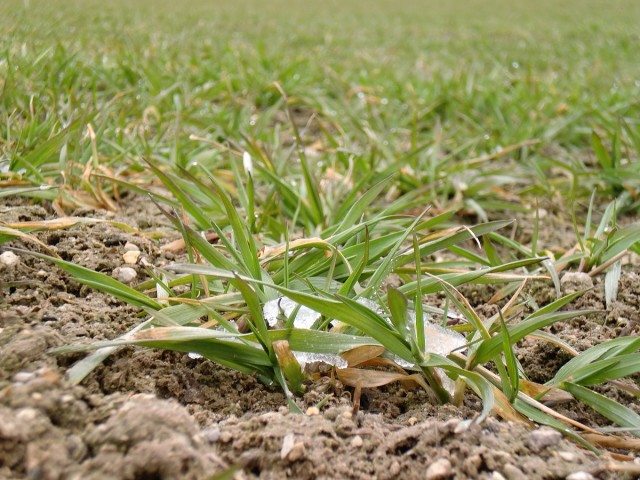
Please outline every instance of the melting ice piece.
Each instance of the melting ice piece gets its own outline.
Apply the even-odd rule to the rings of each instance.
[[[299,304],[286,297],[280,297],[280,298],[268,301],[264,306],[263,310],[263,314],[270,327],[275,327],[282,311],[285,318],[289,318],[295,309]],[[294,328],[310,329],[316,321],[320,318],[321,314],[311,309],[301,305],[294,319]]]
[[[454,331],[433,323],[429,319],[429,315],[424,315],[425,345],[426,353],[433,353],[445,356],[455,350],[461,350],[466,344],[466,340],[464,336]],[[455,389],[455,382],[448,377],[443,369],[435,368],[436,371],[440,377],[443,387],[453,396]],[[407,369],[415,369],[416,365],[395,355],[391,358],[401,367]],[[415,312],[410,312],[409,315],[411,321],[415,326],[416,317]]]
[[[304,369],[305,365],[309,363],[314,363],[318,362],[327,364],[333,366],[337,368],[347,368],[348,364],[343,358],[336,354],[323,354],[304,352],[294,351],[293,353],[295,357],[300,364],[300,366]]]
[[[360,304],[366,307],[370,310],[380,315],[384,316],[384,312],[377,302],[368,298],[360,297],[355,301]]]
[[[443,355],[447,355],[455,350],[460,350],[466,343],[465,337],[456,331],[438,325],[431,322],[428,315],[424,315],[425,345],[427,352]],[[415,312],[409,312],[410,320],[415,326],[416,318]]]

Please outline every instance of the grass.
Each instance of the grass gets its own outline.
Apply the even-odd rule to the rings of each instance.
[[[545,386],[528,381],[513,351],[517,341],[534,334],[576,355],[571,347],[541,328],[592,312],[565,310],[579,294],[560,297],[559,274],[565,270],[607,275],[607,303],[614,297],[623,256],[640,250],[640,229],[627,221],[638,211],[640,127],[639,119],[640,68],[635,47],[640,9],[636,2],[501,2],[400,2],[391,9],[382,2],[325,3],[312,7],[301,2],[215,4],[194,0],[179,12],[169,4],[141,1],[126,10],[119,1],[98,7],[96,3],[16,2],[0,6],[0,135],[1,197],[20,195],[51,203],[62,217],[81,207],[116,209],[121,195],[149,195],[184,239],[189,262],[148,271],[150,280],[134,288],[51,255],[46,257],[82,282],[141,308],[149,317],[133,331],[115,340],[60,350],[98,350],[72,368],[69,378],[78,382],[119,346],[129,344],[191,352],[282,387],[293,410],[308,379],[294,354],[302,352],[350,359],[337,375],[355,390],[399,380],[416,382],[432,393],[435,401],[460,403],[467,388],[483,399],[480,421],[492,410],[509,421],[546,423],[588,445],[604,443],[595,431],[541,404],[546,395],[571,395],[637,436],[640,419],[632,410],[597,393],[589,387],[638,373],[637,340],[627,337],[596,346],[574,357]],[[465,337],[465,348],[439,353],[427,349],[429,324],[413,320],[428,312],[446,321],[447,313],[423,303],[423,295],[439,292],[464,320],[455,329]],[[264,304],[283,295],[322,314],[312,329],[295,328],[295,311],[275,329],[264,317]],[[501,312],[483,321],[456,287],[475,281],[500,285]],[[558,299],[530,311],[523,291],[527,282],[542,279],[556,284]],[[573,226],[575,247],[539,238],[539,231],[549,218]],[[19,237],[37,244],[36,229],[54,228],[45,223],[1,225],[0,243]],[[527,243],[508,233],[514,216],[534,231]],[[365,368],[380,365],[405,368],[398,375]],[[390,273],[402,280],[397,290],[386,285]],[[187,284],[189,292],[179,296],[171,290]],[[586,14],[575,20],[575,8]]]

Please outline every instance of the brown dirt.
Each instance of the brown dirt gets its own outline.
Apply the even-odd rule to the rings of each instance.
[[[282,393],[250,377],[183,354],[130,348],[120,349],[78,386],[70,385],[63,374],[81,355],[50,356],[46,352],[54,346],[110,338],[122,334],[140,322],[137,311],[105,295],[77,284],[53,265],[23,254],[17,266],[0,268],[2,295],[0,306],[0,479],[206,479],[236,467],[234,478],[347,478],[358,479],[425,478],[439,466],[442,474],[430,478],[531,479],[561,479],[579,471],[589,472],[596,478],[627,478],[608,469],[609,461],[543,429],[533,432],[491,417],[480,426],[467,422],[480,412],[480,400],[470,395],[461,409],[430,404],[425,393],[396,387],[363,391],[362,410],[354,417],[351,413],[350,392],[338,385],[317,384],[299,401],[303,410],[331,394],[331,399],[318,415],[288,414]],[[160,232],[164,242],[171,238],[165,221],[151,204],[130,200],[122,212],[76,211],[74,215],[123,221],[140,230],[141,234],[128,233],[107,224],[85,225],[57,231],[38,233],[37,237],[64,258],[108,274],[122,264],[123,247],[128,241],[138,245],[148,261],[157,265],[175,260],[159,250],[160,243],[142,236]],[[618,300],[608,311],[604,306],[602,280],[597,278],[593,290],[574,302],[569,308],[597,308],[603,312],[556,325],[550,330],[579,350],[621,335],[637,335],[640,309],[640,270],[631,264],[623,275]],[[547,381],[569,357],[552,345],[526,339],[518,344],[517,355],[532,380]],[[56,218],[47,207],[10,199],[0,210],[0,220],[7,222]],[[467,286],[463,290],[482,316],[495,313],[495,307],[485,304],[496,290],[483,286]],[[594,426],[610,425],[605,419],[576,404],[561,405],[560,412]],[[610,385],[599,390],[640,412],[640,401]],[[541,304],[554,297],[548,284],[532,285],[527,293]],[[33,249],[33,245],[13,241],[10,245]],[[144,270],[137,265],[138,281],[145,280]],[[627,380],[639,386],[638,378]]]

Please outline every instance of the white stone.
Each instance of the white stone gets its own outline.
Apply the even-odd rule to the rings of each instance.
[[[295,444],[295,434],[290,432],[284,436],[282,443],[281,449],[280,456],[282,460],[286,459],[289,454],[293,448]]]
[[[350,444],[352,448],[357,449],[361,448],[364,444],[364,442],[361,436],[357,435],[354,437],[353,437],[350,443]]]
[[[587,472],[583,471],[578,471],[568,475],[565,480],[594,480],[595,478],[594,476]]]
[[[452,474],[452,466],[450,461],[446,458],[442,458],[437,460],[429,466],[426,472],[425,480],[437,480],[449,478]]]
[[[575,462],[577,457],[573,452],[565,451],[560,451],[559,453],[558,451],[558,456],[563,460],[567,462]]]
[[[136,264],[142,253],[138,250],[128,250],[130,251],[126,251],[123,255],[123,259],[126,264]]]
[[[290,462],[294,462],[301,459],[305,456],[305,447],[303,441],[296,442],[294,433],[291,432],[284,436],[281,449],[280,456],[282,460],[287,460]]]
[[[11,268],[19,263],[20,259],[14,252],[10,251],[5,251],[4,253],[0,254],[0,263]]]
[[[137,277],[137,273],[134,268],[128,267],[119,267],[113,270],[113,277],[119,281],[123,283],[128,284],[132,283]]]
[[[140,251],[140,249],[136,244],[129,242],[127,242],[124,246],[123,248],[125,252],[134,251]]]
[[[34,379],[36,377],[35,373],[31,372],[22,371],[17,373],[13,376],[13,381],[17,383],[27,383]]]

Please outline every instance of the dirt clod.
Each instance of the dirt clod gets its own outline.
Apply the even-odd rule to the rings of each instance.
[[[562,434],[556,430],[546,427],[542,427],[530,433],[528,437],[528,445],[531,450],[537,453],[548,447],[555,446],[562,438]]]

